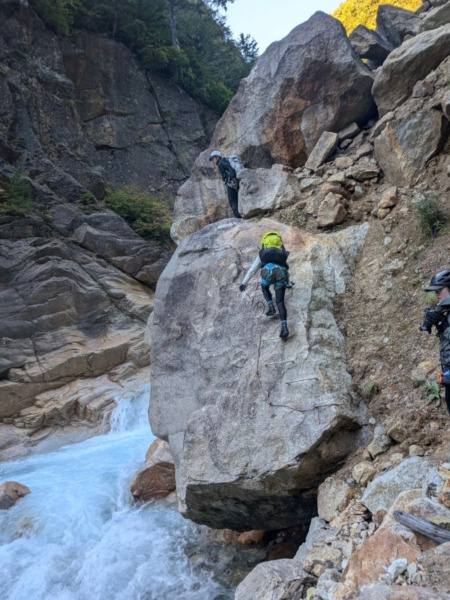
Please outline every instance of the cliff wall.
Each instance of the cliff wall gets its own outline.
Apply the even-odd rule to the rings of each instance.
[[[149,350],[142,341],[145,322],[152,309],[154,287],[172,252],[142,239],[119,216],[105,210],[101,202],[106,188],[133,185],[169,200],[188,174],[195,157],[205,147],[216,117],[171,82],[147,73],[124,45],[84,31],[72,39],[62,40],[46,27],[26,1],[9,0],[0,4],[0,192],[5,192],[16,172],[21,172],[33,203],[28,213],[2,211],[0,218],[0,445],[3,459],[88,435],[108,426],[108,416],[126,387],[136,394],[148,387]]]

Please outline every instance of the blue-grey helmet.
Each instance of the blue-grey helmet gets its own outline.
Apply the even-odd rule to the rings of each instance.
[[[217,157],[221,158],[222,156],[220,151],[216,150],[215,150],[211,152],[209,159],[210,161],[214,158]]]
[[[429,285],[425,289],[426,292],[437,291],[445,287],[450,288],[450,268],[445,270],[441,271],[432,278]]]

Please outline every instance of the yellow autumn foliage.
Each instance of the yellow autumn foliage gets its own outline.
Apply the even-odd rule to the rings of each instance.
[[[379,5],[387,4],[415,12],[422,4],[422,0],[345,0],[331,15],[341,21],[349,35],[358,25],[363,25],[370,29],[376,29],[376,17]]]

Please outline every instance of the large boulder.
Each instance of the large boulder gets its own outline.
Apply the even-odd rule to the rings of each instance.
[[[373,86],[372,92],[381,117],[398,106],[410,96],[415,84],[435,68],[448,56],[450,44],[450,23],[439,28],[422,33],[406,41],[398,48],[391,52],[376,76]]]
[[[450,66],[450,57],[446,57],[437,68],[429,72],[425,78],[417,82],[411,97],[394,110],[389,112],[379,123],[372,133],[372,139],[374,143],[374,154],[388,181],[396,185],[406,186],[415,184],[426,174],[426,166],[429,160],[440,152],[446,142],[450,128],[447,106],[448,86],[448,70]],[[417,144],[419,138],[421,143]]]
[[[230,527],[237,530],[268,529],[292,525],[310,518],[315,511],[316,487],[359,442],[364,408],[351,395],[351,380],[345,365],[344,339],[333,317],[333,298],[344,290],[364,241],[368,226],[352,227],[336,234],[312,236],[271,220],[250,223],[231,219],[207,227],[183,240],[159,281],[155,298],[151,340],[152,399],[150,409],[150,422],[155,435],[168,441],[175,461],[180,510],[184,516],[216,528]],[[291,276],[298,283],[286,298],[291,335],[285,344],[279,339],[279,319],[267,319],[259,282],[256,278],[243,295],[239,291],[239,284],[258,251],[258,245],[264,231],[278,229],[290,253]]]
[[[353,52],[342,24],[331,16],[317,11],[309,20],[293,29],[290,34],[280,41],[272,43],[256,64],[248,78],[244,80],[226,112],[217,125],[211,144],[228,151],[235,151],[242,155],[246,164],[251,167],[262,166],[261,162],[279,162],[295,167],[303,165],[323,131],[338,131],[354,121],[365,122],[374,109],[370,91],[372,77],[369,71]]]
[[[282,209],[294,203],[300,199],[301,195],[301,189],[297,177],[292,173],[290,169],[284,169],[282,165],[276,164],[270,169],[245,169],[240,173],[239,206],[240,213],[244,217],[250,217],[271,210]]]
[[[353,30],[349,36],[350,43],[360,57],[368,59],[373,63],[378,66],[382,64],[390,52],[393,50],[394,46],[380,36],[374,31],[369,29],[363,25],[359,25]]]
[[[389,122],[374,142],[374,152],[378,163],[383,171],[387,181],[400,186],[414,185],[422,175],[428,161],[440,151],[448,135],[450,128],[449,122],[440,110],[430,109],[408,114],[405,110],[403,115]],[[416,143],[420,138],[420,144]]]
[[[422,21],[420,27],[420,31],[426,31],[440,27],[450,22],[450,2],[446,2],[444,5],[435,7],[430,10]]]
[[[420,29],[421,21],[420,17],[415,13],[396,6],[388,4],[383,4],[378,7],[377,16],[377,23],[376,32],[380,37],[384,39],[393,47],[397,47],[401,45],[403,41],[409,37],[417,35]]]
[[[341,23],[325,13],[317,12],[306,22],[297,27],[281,41],[273,43],[259,59],[249,76],[241,82],[240,88],[216,127],[210,147],[221,150],[224,155],[240,154],[247,168],[270,168],[274,162],[294,167],[303,166],[323,131],[337,132],[353,122],[364,123],[373,113],[375,108],[370,91],[373,81],[370,71],[357,56],[351,46]],[[208,223],[229,216],[225,193],[217,172],[208,162],[210,149],[200,155],[194,164],[190,180],[180,189],[176,200],[172,236],[177,241]]]

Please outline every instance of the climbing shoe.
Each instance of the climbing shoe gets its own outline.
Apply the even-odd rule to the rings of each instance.
[[[288,338],[289,334],[289,330],[288,330],[286,322],[282,322],[281,326],[280,337],[284,340],[286,340]]]
[[[276,311],[274,307],[273,303],[272,303],[268,305],[268,311],[266,312],[266,316],[271,316],[276,315]]]

